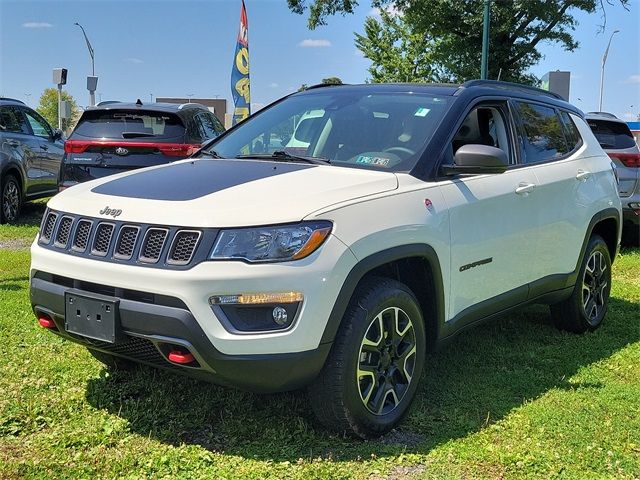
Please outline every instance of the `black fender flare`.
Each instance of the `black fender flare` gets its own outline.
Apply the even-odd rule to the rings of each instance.
[[[26,176],[23,170],[22,165],[12,160],[11,160],[3,166],[0,177],[2,177],[7,174],[7,172],[15,170],[17,173],[18,178],[17,179],[20,184],[21,192],[23,198],[25,197],[26,187]]]
[[[429,244],[405,244],[377,252],[361,260],[351,269],[344,282],[331,311],[320,342],[321,344],[333,342],[338,330],[345,312],[359,282],[370,272],[376,268],[391,262],[407,258],[417,257],[426,259],[430,267],[436,295],[435,304],[437,315],[436,319],[438,331],[444,323],[445,304],[444,299],[444,288],[440,263],[436,252]]]

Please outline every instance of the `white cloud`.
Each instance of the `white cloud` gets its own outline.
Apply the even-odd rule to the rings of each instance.
[[[387,5],[389,6],[383,7],[385,11],[393,17],[398,16],[402,16],[402,12],[392,5]],[[380,9],[376,7],[374,7],[369,11],[368,16],[372,16],[378,18],[382,17],[381,16]]]
[[[143,62],[144,61],[138,58],[130,57],[131,58],[126,58],[122,61],[133,64],[142,64]]]
[[[640,84],[640,74],[636,74],[634,75],[630,75],[625,82],[625,83],[632,84]]]
[[[268,85],[270,86],[268,87],[273,88],[278,88],[279,86],[279,84],[274,82]]]
[[[31,21],[33,22],[26,22],[22,24],[22,27],[27,28],[37,28],[35,29],[42,28],[52,28],[53,24],[46,22],[35,22]]]
[[[299,47],[309,48],[313,48],[330,47],[332,45],[330,41],[325,39],[305,39],[298,44]]]

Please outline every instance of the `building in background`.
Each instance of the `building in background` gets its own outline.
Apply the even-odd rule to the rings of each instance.
[[[161,102],[178,104],[189,103],[197,103],[203,105],[208,108],[211,112],[215,114],[222,124],[226,126],[225,117],[227,110],[227,100],[223,98],[192,98],[170,97],[156,97],[155,102],[163,103]]]
[[[635,121],[633,122],[626,122],[631,132],[635,139],[637,145],[640,146],[640,121]]]

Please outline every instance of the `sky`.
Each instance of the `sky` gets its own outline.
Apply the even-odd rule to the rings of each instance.
[[[66,89],[82,106],[89,103],[85,77],[91,74],[90,58],[81,30],[73,23],[78,22],[84,26],[95,52],[95,66],[98,77],[97,100],[150,101],[151,96],[228,98],[228,112],[232,111],[230,77],[239,23],[240,0],[52,0],[46,1],[0,0],[0,95],[20,99],[35,107],[43,90],[52,86],[52,68],[65,67],[69,71]],[[354,45],[354,32],[362,32],[365,17],[376,14],[369,0],[361,0],[354,15],[330,17],[327,25],[312,31],[307,29],[307,17],[294,14],[287,8],[285,0],[246,0],[249,23],[251,94],[253,107],[260,107],[298,89],[301,84],[315,84],[327,77],[338,76],[346,83],[362,83],[367,81],[369,61],[361,56]],[[631,0],[629,12],[617,5],[607,7],[607,25],[604,33],[598,31],[603,19],[597,14],[576,14],[579,24],[574,34],[581,48],[571,53],[552,45],[542,45],[543,60],[531,70],[538,77],[551,70],[568,70],[572,72],[570,101],[586,112],[597,110],[602,55],[613,30],[621,30],[613,39],[606,66],[603,110],[611,112],[626,120],[635,120],[640,112],[640,0]]]

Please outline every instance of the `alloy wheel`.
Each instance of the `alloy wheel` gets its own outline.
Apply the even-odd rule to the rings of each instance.
[[[589,258],[584,271],[582,287],[582,303],[585,315],[590,323],[596,322],[600,314],[605,307],[608,283],[607,264],[603,254],[599,251],[594,251]]]
[[[8,221],[15,221],[17,218],[19,208],[20,200],[19,191],[17,186],[14,181],[10,181],[6,183],[3,193],[2,204],[4,218]]]
[[[356,379],[361,400],[368,411],[376,415],[385,415],[391,413],[399,405],[407,391],[412,380],[416,361],[416,333],[411,319],[404,310],[396,307],[389,307],[380,312],[371,322],[367,329],[360,346]]]

